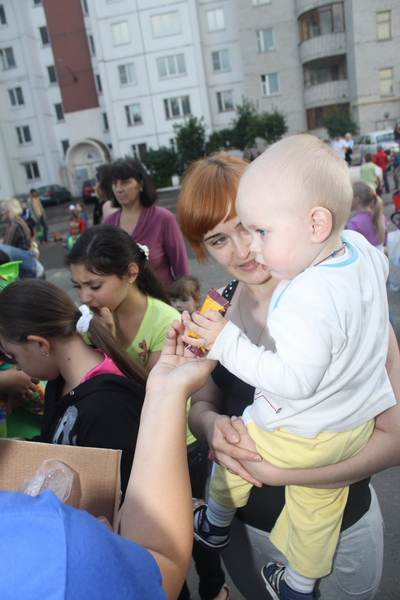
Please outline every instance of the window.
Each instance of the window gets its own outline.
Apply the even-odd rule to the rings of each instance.
[[[217,92],[217,96],[218,106],[219,112],[225,112],[229,111],[234,110],[233,98],[232,94],[232,90],[228,90],[230,91]]]
[[[253,6],[257,6],[261,5],[270,4],[271,0],[252,0],[252,2]]]
[[[213,67],[214,71],[229,71],[230,67],[229,50],[222,50],[220,51],[212,52],[212,57]]]
[[[349,113],[350,106],[348,103],[331,105],[330,105],[309,109],[306,111],[307,121],[307,126],[308,130],[325,127],[326,119],[332,111],[339,111],[345,113]]]
[[[343,80],[347,79],[347,71],[345,61],[340,64],[335,64],[324,66],[306,67],[304,70],[304,75],[305,87],[313,86],[333,81]]]
[[[340,33],[345,31],[344,25],[343,2],[334,4],[315,9],[304,14],[299,19],[300,32],[301,42],[317,36],[333,33]]]
[[[64,158],[69,147],[69,140],[61,140],[61,142]]]
[[[54,65],[47,67],[49,82],[50,84],[54,84],[58,82],[57,73]]]
[[[383,11],[377,13],[377,40],[386,40],[391,38],[391,15],[390,11]]]
[[[181,26],[178,12],[173,12],[157,15],[151,16],[151,21],[153,36],[155,38],[172,35],[175,35],[181,33]]]
[[[0,49],[0,57],[2,68],[2,70],[6,70],[8,69],[15,68],[16,66],[13,49],[11,47],[7,48]]]
[[[102,113],[103,123],[103,127],[105,132],[107,132],[109,131],[109,127],[108,118],[106,113]]]
[[[380,89],[380,96],[388,96],[393,95],[393,69],[391,68],[379,69]]]
[[[87,0],[81,0],[82,11],[84,16],[88,16],[89,14],[87,2]]]
[[[16,131],[18,140],[18,143],[21,145],[26,144],[32,142],[32,140],[29,126],[19,126],[21,127],[16,127]]]
[[[134,63],[126,63],[128,64],[118,66],[119,77],[121,85],[129,85],[136,84],[136,75],[135,70]]]
[[[61,103],[59,103],[54,105],[57,119],[57,121],[63,121],[64,119],[64,114],[63,107]]]
[[[42,0],[33,0],[34,7],[35,6],[42,6]]]
[[[225,28],[224,13],[223,8],[217,9],[206,12],[207,26],[208,32],[214,32],[226,29]]]
[[[186,70],[185,59],[184,54],[179,54],[177,55],[159,58],[157,60],[158,73],[160,78],[172,77],[180,75],[186,75]]]
[[[181,97],[172,98],[168,99],[164,99],[164,107],[165,111],[166,119],[172,119],[176,117],[180,117],[185,116],[191,114],[189,96],[183,96]]]
[[[122,45],[125,44],[130,43],[130,36],[128,27],[128,23],[126,22],[122,22],[112,25],[111,27],[114,46]]]
[[[99,74],[96,74],[95,77],[95,82],[98,95],[103,93],[102,87],[101,78]]]
[[[88,35],[88,40],[89,48],[91,56],[95,56],[96,54],[95,48],[94,39],[92,35]]]
[[[257,42],[258,52],[265,52],[270,51],[275,49],[274,32],[272,27],[268,29],[262,30],[257,31]]]
[[[11,106],[22,106],[24,105],[24,101],[22,89],[21,87],[15,87],[17,88],[10,89],[8,90]]]
[[[39,179],[40,175],[38,165],[36,161],[31,161],[33,162],[23,163],[24,169],[25,167],[26,178],[29,180]]]
[[[280,94],[279,76],[276,72],[271,74],[263,75],[261,76],[262,96],[268,96]]]
[[[128,126],[134,126],[132,125],[142,124],[142,120],[141,107],[139,103],[135,103],[127,106],[125,106],[125,109],[127,121]]]
[[[133,145],[131,146],[132,150],[132,154],[136,161],[137,160],[142,161],[143,158],[147,151],[147,144],[145,143],[139,143],[141,144]]]
[[[42,44],[44,46],[46,46],[50,44],[50,40],[47,27],[45,26],[39,28]]]
[[[0,4],[0,25],[2,26],[6,26],[7,24],[6,14],[5,12],[4,5],[2,4]]]

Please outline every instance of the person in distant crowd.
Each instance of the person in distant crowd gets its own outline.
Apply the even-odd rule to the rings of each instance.
[[[399,181],[398,172],[397,170],[400,166],[400,153],[399,149],[397,149],[393,151],[392,167],[393,169],[393,181],[394,179],[395,192],[399,190]]]
[[[378,145],[376,154],[373,157],[372,162],[382,169],[383,181],[386,193],[390,193],[390,188],[388,179],[387,170],[389,163],[390,162],[388,156],[384,150],[383,151],[382,145]]]
[[[97,199],[94,210],[93,217],[93,225],[99,224],[111,214],[119,209],[120,205],[115,198],[112,189],[112,175],[113,165],[110,163],[104,163],[97,168],[96,175],[96,181],[97,181],[95,190]]]
[[[349,166],[353,165],[352,164],[352,153],[353,151],[354,141],[352,138],[352,134],[348,132],[345,136],[345,140],[347,141],[348,145],[348,146],[345,152],[345,159]]]
[[[28,207],[33,218],[40,227],[41,235],[41,243],[48,243],[48,227],[45,212],[42,204],[40,200],[37,196],[37,191],[33,187],[30,191],[30,197],[28,200]]]
[[[361,180],[371,183],[376,191],[378,195],[380,195],[382,186],[381,169],[376,165],[372,161],[374,156],[370,153],[365,154],[365,162],[360,168],[360,176]]]
[[[32,216],[26,200],[22,200],[21,202],[22,214],[21,216],[27,225],[31,234],[32,238],[34,238],[36,232],[35,225],[36,227],[36,222],[33,218]]]
[[[394,138],[396,143],[399,144],[400,144],[400,121],[398,122],[397,122],[395,127],[394,130]]]
[[[346,150],[347,150],[349,146],[349,142],[345,140],[339,132],[337,132],[334,139],[330,144],[332,149],[338,153],[345,161],[346,158]]]
[[[32,251],[32,241],[31,234],[27,225],[21,217],[22,213],[22,208],[16,198],[8,198],[3,201],[1,205],[1,216],[3,221],[9,223],[0,244],[0,249],[9,256],[10,261],[22,261],[19,268],[19,274],[20,278],[28,278],[37,276],[37,266],[34,253]]]

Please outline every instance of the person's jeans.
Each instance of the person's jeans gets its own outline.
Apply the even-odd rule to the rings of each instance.
[[[43,215],[41,216],[40,216],[38,220],[42,233],[42,241],[47,242],[48,240],[48,228],[46,219]]]
[[[389,193],[390,191],[390,187],[388,177],[387,170],[383,169],[383,180],[386,193]]]
[[[36,278],[36,263],[35,258],[32,252],[25,250],[12,246],[5,244],[0,244],[0,249],[8,255],[10,259],[10,262],[17,261],[21,260],[22,262],[19,266],[19,274],[20,278]]]

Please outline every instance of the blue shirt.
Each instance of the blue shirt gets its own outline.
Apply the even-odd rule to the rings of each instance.
[[[1,533],[0,538],[0,597],[4,600],[51,600],[167,600],[162,588],[161,575],[156,561],[146,549],[114,533],[87,512],[78,510],[61,503],[51,491],[47,490],[35,498],[15,492],[0,492]]]

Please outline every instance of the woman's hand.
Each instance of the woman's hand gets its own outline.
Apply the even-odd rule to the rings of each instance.
[[[172,323],[172,328],[167,332],[164,346],[159,361],[152,370],[147,381],[147,390],[153,389],[158,387],[162,390],[175,388],[187,398],[204,385],[209,375],[214,368],[216,363],[210,360],[197,358],[188,350],[184,346],[182,339],[182,327],[180,322],[176,320]]]
[[[108,307],[99,307],[94,313],[94,318],[106,328],[111,334],[116,339],[116,328],[114,318],[111,312]]]
[[[0,393],[12,397],[14,403],[22,403],[36,391],[38,380],[32,378],[23,371],[19,371],[14,368],[10,368],[5,370],[0,371]]]
[[[243,429],[239,429],[234,426],[235,422],[226,416],[216,416],[209,437],[209,445],[213,460],[230,471],[237,474],[254,486],[261,487],[262,483],[248,466],[257,464],[262,460],[256,449],[255,444],[248,435],[245,427],[241,419],[231,418],[241,421]]]

